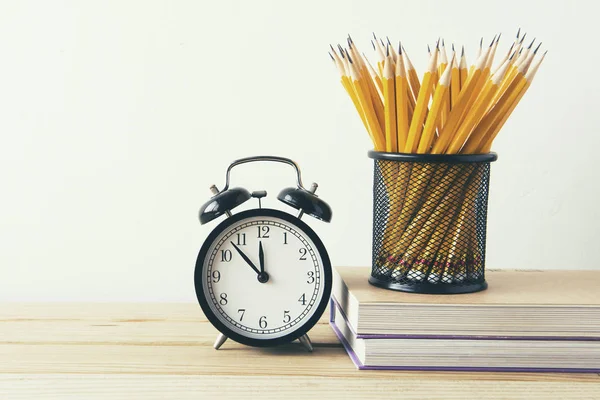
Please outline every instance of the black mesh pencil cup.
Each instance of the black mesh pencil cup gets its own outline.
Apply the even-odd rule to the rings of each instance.
[[[405,154],[370,151],[368,156],[374,160],[373,208],[373,247],[372,272],[369,281],[373,285],[389,289],[416,293],[449,294],[476,292],[487,288],[485,277],[485,254],[487,211],[490,170],[490,163],[498,159],[495,153],[468,155]]]

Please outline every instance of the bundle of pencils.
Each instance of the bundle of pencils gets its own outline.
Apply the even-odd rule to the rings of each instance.
[[[393,47],[388,37],[385,42],[373,35],[372,46],[378,60],[372,65],[349,36],[345,48],[339,45],[336,50],[332,45],[329,54],[340,74],[341,81],[373,142],[375,151],[393,153],[436,154],[481,154],[490,152],[493,141],[529,87],[546,54],[538,55],[541,44],[525,43],[526,34],[520,35],[520,29],[513,43],[494,68],[494,61],[500,41],[499,34],[486,46],[480,41],[479,51],[473,64],[468,69],[464,46],[458,55],[453,44],[448,58],[444,39],[439,39],[429,54],[429,62],[421,81],[403,45]],[[389,161],[378,161],[389,200],[387,219],[378,261],[383,270],[399,279],[436,283],[448,283],[477,278],[484,273],[481,267],[484,249],[475,221],[478,217],[475,203],[488,175],[476,165],[463,164],[397,163]]]

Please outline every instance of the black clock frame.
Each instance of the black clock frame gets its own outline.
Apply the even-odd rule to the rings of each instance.
[[[204,313],[213,326],[229,338],[241,344],[257,347],[269,347],[291,342],[307,333],[318,321],[324,312],[329,302],[332,288],[332,270],[330,260],[324,245],[313,229],[299,218],[279,210],[262,208],[243,211],[225,219],[211,232],[204,242],[197,258],[194,276],[195,290],[198,301]],[[208,255],[208,250],[216,238],[224,231],[234,224],[244,219],[263,216],[279,218],[297,226],[300,230],[310,238],[315,245],[321,257],[324,276],[323,282],[324,288],[323,295],[313,315],[304,324],[300,323],[297,329],[279,338],[267,339],[256,339],[247,337],[232,330],[219,320],[210,307],[208,293],[204,293],[202,279],[205,275],[204,266],[205,259]]]

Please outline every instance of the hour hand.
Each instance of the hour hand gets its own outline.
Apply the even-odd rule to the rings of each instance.
[[[230,242],[240,255],[257,274],[261,274],[259,270],[253,263],[242,251],[235,243],[231,242]]]

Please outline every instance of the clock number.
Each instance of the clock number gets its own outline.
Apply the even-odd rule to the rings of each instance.
[[[290,311],[286,310],[284,310],[283,324],[284,323],[289,323],[291,320],[291,316],[289,315]]]
[[[237,233],[237,244],[238,246],[242,245],[246,245],[246,233]]]
[[[227,305],[228,301],[227,298],[227,294],[225,293],[221,293],[219,303],[222,305]]]
[[[308,271],[307,276],[308,274],[308,278],[307,283],[309,284],[313,284],[315,281],[314,271]]]
[[[213,283],[218,283],[220,281],[221,277],[220,271],[216,270],[212,272],[212,275]]]
[[[304,294],[298,299],[298,303],[299,301],[303,306],[306,305],[306,301],[305,294]]]
[[[242,321],[246,310],[244,309],[239,309],[237,310],[239,314],[240,312],[240,321]]]
[[[287,237],[287,232],[285,232],[283,233],[284,237],[284,243],[282,244],[288,244]]]
[[[231,250],[221,250],[221,261],[223,262],[227,262],[231,261],[232,257],[232,253]]]
[[[258,226],[258,238],[269,238],[269,234],[270,228],[269,226]]]
[[[259,320],[259,326],[261,329],[265,329],[267,327],[267,323],[266,316],[261,316]]]
[[[299,259],[300,260],[307,260],[306,256],[307,252],[307,249],[305,248],[301,248],[300,247],[299,252],[301,255]]]

